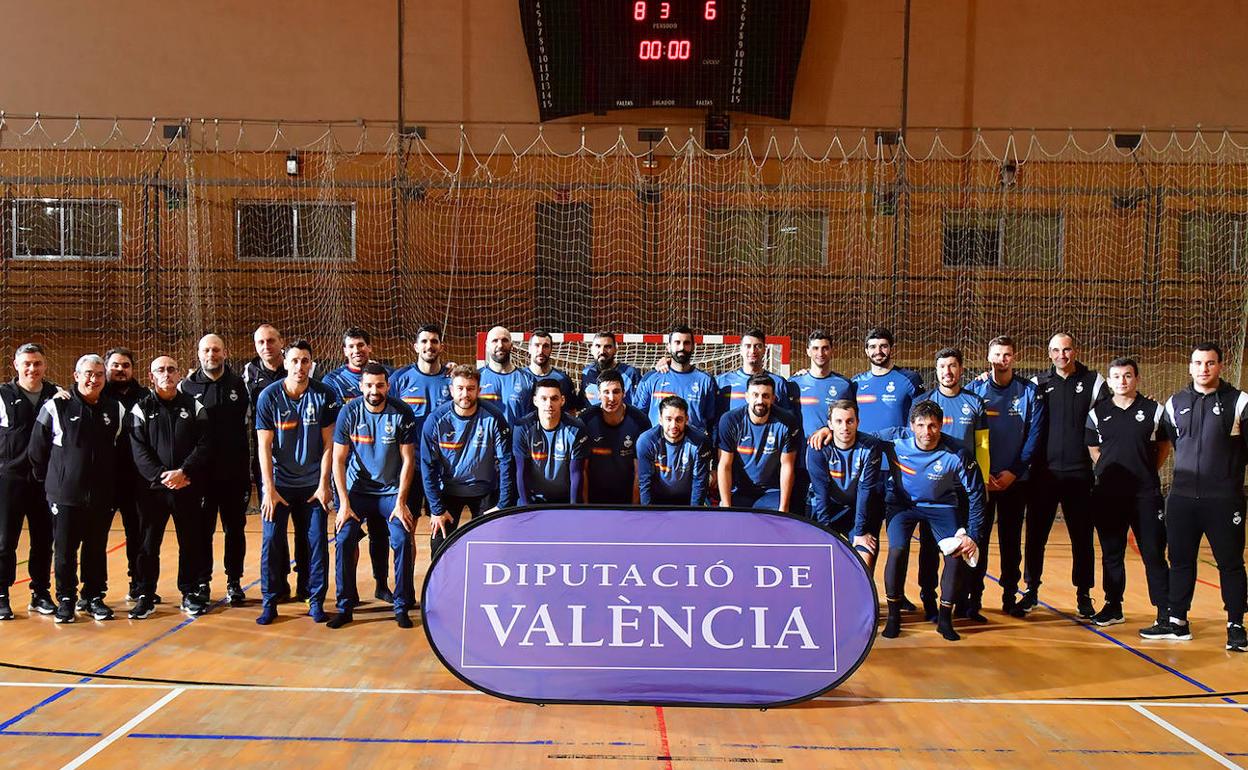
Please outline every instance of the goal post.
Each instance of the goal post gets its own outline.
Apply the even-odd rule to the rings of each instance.
[[[714,375],[740,367],[739,347],[742,335],[700,334],[695,336],[696,348],[692,362]],[[555,367],[565,372],[579,385],[582,370],[592,361],[590,346],[597,333],[565,332],[552,332],[552,362]],[[666,354],[666,334],[615,333],[618,348],[617,360],[638,368],[643,374],[651,370],[656,361]],[[765,340],[764,368],[787,379],[791,371],[791,338],[787,336],[768,336]],[[529,363],[528,342],[533,333],[525,331],[512,331],[513,364],[526,367]],[[476,361],[478,368],[487,364],[486,340],[488,333],[483,331],[476,334]]]

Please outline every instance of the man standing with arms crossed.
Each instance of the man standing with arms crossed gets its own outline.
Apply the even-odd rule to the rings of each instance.
[[[262,481],[261,512],[263,532],[261,559],[262,611],[256,622],[264,626],[274,621],[288,570],[287,519],[294,519],[296,538],[304,537],[306,561],[299,565],[299,574],[307,580],[309,614],[316,623],[328,620],[323,608],[328,582],[327,511],[332,510],[331,474],[333,434],[340,405],[332,388],[310,378],[313,362],[311,346],[301,339],[286,348],[283,364],[285,378],[266,387],[258,396],[255,412],[258,457]]]
[[[1165,515],[1170,561],[1168,627],[1150,629],[1147,638],[1189,641],[1192,637],[1187,615],[1195,591],[1197,560],[1202,536],[1208,539],[1219,572],[1222,598],[1227,615],[1227,651],[1248,652],[1248,637],[1243,624],[1248,591],[1244,562],[1245,532],[1244,470],[1248,459],[1245,442],[1248,419],[1248,395],[1221,379],[1222,353],[1218,345],[1203,343],[1192,352],[1189,365],[1192,384],[1166,401],[1162,424],[1162,435],[1174,444],[1174,475]]]
[[[358,544],[363,535],[362,522],[366,520],[371,538],[374,527],[380,526],[389,528],[389,541],[394,553],[395,583],[393,606],[396,624],[405,630],[414,626],[408,614],[414,606],[414,518],[407,505],[411,485],[416,475],[415,418],[403,402],[388,397],[388,375],[382,364],[370,363],[363,368],[360,383],[362,397],[344,406],[336,421],[333,459],[334,477],[340,504],[335,522],[338,613],[327,625],[331,628],[341,628],[352,620],[353,610],[358,601],[355,573],[358,561]]]

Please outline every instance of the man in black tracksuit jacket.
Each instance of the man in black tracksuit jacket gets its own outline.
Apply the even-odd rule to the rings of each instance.
[[[82,595],[88,600],[87,612],[97,620],[108,620],[114,613],[102,600],[107,588],[106,541],[115,499],[115,483],[118,449],[123,427],[123,409],[118,401],[102,394],[105,381],[104,361],[99,355],[91,354],[79,358],[74,370],[75,386],[70,397],[47,400],[38,413],[27,453],[35,479],[42,481],[53,519],[56,588],[58,603],[55,615],[58,623],[69,623],[75,620],[75,600],[78,593],[78,555],[81,548]]]
[[[192,396],[207,412],[212,450],[208,482],[202,490],[204,535],[210,550],[219,514],[224,532],[224,563],[227,580],[227,596],[231,605],[240,606],[245,600],[241,585],[246,548],[245,528],[247,508],[251,498],[250,449],[246,418],[250,405],[247,389],[242,379],[225,363],[226,353],[224,342],[216,334],[207,334],[199,341],[198,355],[201,366],[179,385],[179,390]],[[213,562],[210,558],[200,571],[198,598],[206,605],[209,601]]]
[[[36,482],[26,458],[30,437],[38,411],[60,388],[44,379],[46,358],[42,347],[34,342],[18,346],[13,361],[18,376],[0,386],[0,621],[13,618],[8,591],[16,580],[17,550],[24,520],[28,523],[30,540],[27,568],[30,579],[30,609],[46,615],[56,611],[50,597],[52,557],[52,520],[42,485]]]
[[[1248,394],[1219,379],[1222,366],[1221,349],[1207,342],[1194,350],[1188,366],[1194,383],[1166,401],[1161,424],[1162,433],[1174,444],[1174,472],[1165,514],[1170,561],[1169,586],[1169,622],[1139,632],[1146,638],[1189,640],[1193,637],[1187,619],[1195,589],[1197,560],[1202,536],[1207,537],[1220,574],[1221,595],[1227,614],[1227,650],[1248,652],[1248,641],[1243,624],[1248,587],[1244,561],[1245,529],[1244,471],[1248,460],[1245,432],[1248,428]]]
[[[120,512],[126,539],[126,553],[129,583],[127,600],[135,600],[140,595],[137,590],[139,554],[142,546],[143,534],[135,494],[138,480],[129,444],[120,448],[118,463],[118,477],[116,485],[116,505]],[[107,380],[103,394],[119,401],[127,415],[142,396],[150,392],[136,380],[135,358],[132,351],[124,347],[114,347],[104,354]],[[124,432],[123,443],[127,440]]]
[[[1026,515],[1025,576],[1028,591],[1012,613],[1020,617],[1037,606],[1047,542],[1060,503],[1072,547],[1072,581],[1076,589],[1077,611],[1081,617],[1090,617],[1095,613],[1090,592],[1095,583],[1094,531],[1091,502],[1093,483],[1093,468],[1085,439],[1087,416],[1093,405],[1109,395],[1103,376],[1076,360],[1077,349],[1072,335],[1060,332],[1049,340],[1048,351],[1053,367],[1033,378],[1039,396],[1047,405],[1042,447],[1032,465],[1030,488],[1032,492]]]
[[[208,608],[198,595],[199,580],[205,568],[203,562],[212,560],[211,540],[205,537],[200,504],[209,475],[210,451],[207,411],[193,397],[177,390],[180,374],[177,362],[170,356],[160,356],[150,366],[153,390],[139,400],[126,416],[127,434],[140,481],[136,494],[143,524],[143,541],[138,579],[138,600],[128,616],[133,619],[142,619],[152,614],[160,567],[160,551],[169,518],[173,516],[178,543],[178,588],[183,597],[182,609],[193,616],[201,614]]]

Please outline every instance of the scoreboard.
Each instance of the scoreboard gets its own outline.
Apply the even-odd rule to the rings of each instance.
[[[788,119],[809,15],[809,0],[520,0],[521,19],[542,120],[621,109],[668,107],[699,108],[717,112],[735,111]]]

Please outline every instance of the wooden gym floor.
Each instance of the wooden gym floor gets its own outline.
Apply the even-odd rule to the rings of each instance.
[[[117,620],[60,625],[25,610],[28,594],[24,582],[10,592],[17,618],[0,625],[0,767],[283,768],[399,767],[616,769],[729,768],[751,763],[795,768],[858,767],[1179,767],[1248,766],[1248,697],[1217,694],[1248,689],[1248,656],[1227,652],[1217,572],[1205,551],[1192,615],[1194,642],[1143,642],[1135,631],[1152,620],[1139,557],[1130,553],[1126,624],[1098,630],[1073,618],[1073,590],[1065,586],[1071,559],[1061,523],[1054,528],[1041,607],[1024,621],[1001,615],[996,585],[989,586],[989,624],[958,623],[964,640],[948,644],[918,618],[907,623],[899,640],[878,639],[864,666],[841,688],[811,703],[773,710],[521,705],[469,691],[436,661],[420,629],[398,630],[386,605],[365,603],[350,626],[335,632],[311,623],[302,604],[283,604],[278,623],[257,627],[259,519],[252,516],[247,557],[248,607],[215,606],[209,614],[192,620],[176,610],[174,533],[166,537],[161,592],[167,601],[146,621],[125,620],[125,559],[119,518],[110,537],[109,574]],[[371,596],[373,585],[366,555],[361,554],[360,593]],[[428,561],[427,539],[420,540],[418,573]],[[215,594],[223,593],[219,536]]]

